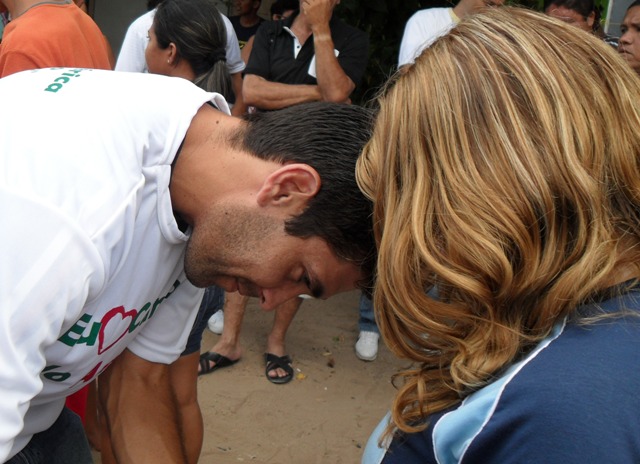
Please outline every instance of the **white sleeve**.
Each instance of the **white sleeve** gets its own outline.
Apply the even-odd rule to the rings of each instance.
[[[44,388],[40,376],[45,366],[45,349],[56,342],[63,327],[80,314],[89,295],[99,290],[105,279],[104,266],[93,244],[60,213],[43,206],[35,201],[0,188],[0,206],[4,219],[0,232],[0,327],[0,358],[3,364],[0,373],[0,462],[5,462],[11,452],[14,442],[23,429],[25,415],[33,399]]]
[[[410,17],[406,24],[401,42],[399,54],[398,67],[408,64],[413,63],[419,52],[424,41],[419,23],[420,23],[419,17],[421,12],[419,11]]]
[[[128,344],[127,348],[138,356],[151,362],[164,363],[171,362],[179,357],[184,350],[204,295],[204,289],[197,288],[190,284],[183,274],[179,285],[171,296],[159,308],[157,314],[147,322],[138,335]]]
[[[115,66],[115,71],[136,72],[147,72],[147,68],[145,56],[145,52],[148,42],[148,31],[152,24],[155,11],[154,9],[135,20],[129,27],[125,35]]]
[[[400,47],[398,67],[413,63],[416,58],[437,39],[447,33],[455,24],[451,14],[451,8],[433,8],[416,12],[407,22]]]
[[[226,28],[227,43],[225,48],[226,52],[226,62],[229,73],[233,74],[244,71],[246,65],[242,60],[237,36],[233,27],[229,19],[223,14],[221,14],[223,20],[225,24]]]

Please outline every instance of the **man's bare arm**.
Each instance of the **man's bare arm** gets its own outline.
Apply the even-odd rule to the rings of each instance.
[[[335,55],[333,41],[329,24],[335,4],[335,0],[305,0],[302,7],[312,30],[314,43],[316,62],[316,77],[322,100],[341,103],[347,101],[355,88],[355,84],[344,71]]]
[[[321,100],[321,95],[318,86],[314,85],[295,85],[272,82],[254,74],[248,74],[244,76],[243,89],[243,97],[246,105],[253,106],[265,110],[273,110],[287,107],[301,103]]]
[[[169,366],[147,361],[135,355],[126,349],[99,378],[99,392],[111,438],[112,448],[118,463],[187,463],[178,423],[178,415],[176,403],[169,380]]]
[[[243,94],[242,87],[243,85],[242,76],[240,72],[231,74],[232,84],[233,91],[235,96],[235,101],[232,109],[231,110],[231,115],[240,117],[247,111],[247,107],[243,99]]]

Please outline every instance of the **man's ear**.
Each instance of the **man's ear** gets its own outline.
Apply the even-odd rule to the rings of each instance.
[[[291,208],[301,211],[305,208],[310,199],[314,197],[319,191],[321,184],[321,180],[317,171],[309,165],[298,163],[284,165],[269,175],[265,180],[257,195],[257,202],[259,206],[264,207],[271,206]]]
[[[595,20],[595,13],[593,10],[590,15],[587,18],[587,24],[593,31],[593,27]]]

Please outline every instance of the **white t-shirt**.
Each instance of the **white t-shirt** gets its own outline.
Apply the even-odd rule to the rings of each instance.
[[[407,21],[400,47],[398,67],[413,63],[415,59],[424,49],[429,47],[435,40],[448,32],[458,21],[451,8],[432,8],[418,11]]]
[[[185,79],[146,74],[76,69],[54,68],[18,73],[0,80],[3,105],[0,115],[0,204],[3,220],[0,230],[0,390],[0,462],[4,462],[25,446],[33,434],[46,429],[56,420],[66,397],[94,379],[125,347],[150,362],[169,363],[178,358],[184,347],[203,294],[186,280],[182,266],[188,235],[179,230],[174,217],[169,190],[172,163],[195,113],[205,103],[212,100],[220,110],[229,113],[225,100],[219,94],[207,93]]]
[[[148,32],[152,25],[156,10],[154,9],[144,14],[132,22],[127,31],[120,50],[115,67],[115,71],[140,72],[148,72],[145,57],[145,52],[148,42]],[[225,47],[226,55],[226,64],[230,74],[241,72],[245,69],[245,64],[242,60],[238,41],[233,26],[227,17],[221,13],[226,29],[227,42]]]

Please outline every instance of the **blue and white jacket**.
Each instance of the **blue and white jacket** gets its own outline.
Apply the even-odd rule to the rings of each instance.
[[[371,435],[362,459],[362,464],[447,464],[536,463],[584,464],[589,463],[623,464],[640,463],[640,316],[640,292],[637,288],[627,294],[598,303],[598,308],[608,313],[624,309],[636,314],[600,320],[593,324],[562,323],[523,360],[511,366],[499,379],[472,394],[455,407],[429,416],[429,426],[421,433],[400,435],[379,448],[378,442],[389,420],[388,414]],[[587,312],[594,307],[584,306]]]

